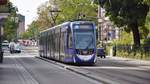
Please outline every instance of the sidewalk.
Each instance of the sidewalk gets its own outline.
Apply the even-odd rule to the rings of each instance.
[[[136,59],[126,58],[114,56],[107,56],[108,60],[109,59],[119,60],[125,62],[129,64],[134,64],[141,65],[150,66],[150,61],[146,60],[140,60]]]

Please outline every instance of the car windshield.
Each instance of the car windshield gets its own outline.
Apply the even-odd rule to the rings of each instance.
[[[94,33],[93,29],[74,29],[75,41],[75,48],[78,49],[93,49],[95,44],[95,39],[94,41],[95,37],[94,39]]]

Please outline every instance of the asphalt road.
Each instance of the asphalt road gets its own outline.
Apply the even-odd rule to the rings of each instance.
[[[98,58],[97,63],[93,66],[78,66],[68,65],[56,62],[49,60],[48,62],[34,57],[38,56],[38,52],[36,52],[31,48],[27,48],[20,54],[12,54],[14,55],[7,53],[5,55],[4,64],[0,66],[0,84],[101,84],[101,83],[108,84],[149,84],[150,82],[150,62],[146,62],[128,59],[122,59],[114,57],[108,57],[105,59]],[[17,81],[14,81],[18,79],[22,80],[25,82],[21,83]],[[27,83],[26,80],[30,81]],[[16,67],[18,68],[13,68]],[[16,73],[11,73],[14,72]]]
[[[52,63],[48,62],[45,61],[34,57],[35,55],[35,54],[24,52],[23,52],[20,54],[11,54],[7,52],[8,53],[5,53],[4,63],[2,64],[0,64],[0,84],[101,84],[101,83],[88,78],[75,73],[68,70]]]
[[[140,63],[136,61],[133,62],[132,60],[128,60],[116,59],[115,57],[115,59],[111,57],[108,57],[105,59],[98,58],[98,60],[95,66],[71,66],[69,67],[77,71],[78,70],[82,71],[81,70],[85,71],[82,73],[85,73],[86,71],[87,76],[91,76],[99,80],[103,80],[108,83],[119,84],[150,84],[150,64]]]

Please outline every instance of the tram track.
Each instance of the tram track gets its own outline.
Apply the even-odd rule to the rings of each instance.
[[[16,67],[17,67],[19,71],[18,71],[21,75],[22,76],[21,79],[22,77],[25,83],[26,84],[40,84],[29,70],[24,66],[23,61],[18,60],[20,59],[15,58],[14,60],[16,63]]]
[[[86,70],[86,72],[82,70],[77,69],[73,68],[76,66],[71,67],[73,66],[66,65],[62,63],[61,63],[51,60],[45,58],[39,57],[35,57],[41,59],[48,62],[52,63],[56,65],[58,65],[58,66],[70,71],[80,75],[86,77],[90,79],[98,82],[104,84],[119,84],[119,83],[112,81],[108,79],[103,78],[95,75],[90,74],[90,72],[87,72]]]
[[[38,57],[39,58],[43,60],[47,61],[54,64],[66,69],[75,73],[86,77],[96,81],[101,82],[104,84],[141,84],[141,83],[145,84],[149,84],[149,76],[150,78],[149,72],[149,68],[148,68],[149,66],[147,65],[148,67],[145,66],[143,67],[145,68],[141,67],[142,65],[123,63],[124,61],[120,62],[122,63],[115,61],[117,60],[113,60],[107,59],[101,60],[102,63],[98,63],[94,66],[79,66],[69,65],[58,62],[44,58]]]

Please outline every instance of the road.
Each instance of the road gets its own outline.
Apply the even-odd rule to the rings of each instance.
[[[84,72],[81,73],[86,73],[88,77],[89,76],[90,76],[99,80],[103,80],[108,83],[119,84],[149,84],[150,82],[150,64],[145,64],[137,62],[135,62],[128,60],[117,59],[109,58],[109,57],[105,59],[101,59],[99,58],[95,66],[85,66],[77,67],[79,66],[71,67],[70,68],[75,70],[76,72],[77,70],[81,71],[81,68]]]
[[[0,64],[0,84],[103,84],[149,84],[150,82],[150,62],[144,61],[133,60],[129,59],[125,59],[114,57],[108,57],[105,59],[98,58],[97,63],[93,66],[78,66],[68,65],[57,62],[52,61],[50,60],[46,61],[35,57],[36,56],[38,56],[38,52],[31,48],[27,48],[20,54],[13,54],[5,53],[4,64]],[[18,80],[19,78],[21,81],[20,83]]]
[[[0,64],[0,84],[102,84],[98,82],[88,78],[75,73],[61,67],[52,63],[47,62],[38,58],[34,58],[35,54],[31,53],[27,52],[29,51],[24,52],[24,51],[20,54],[13,54],[5,53],[4,63],[2,64]]]

